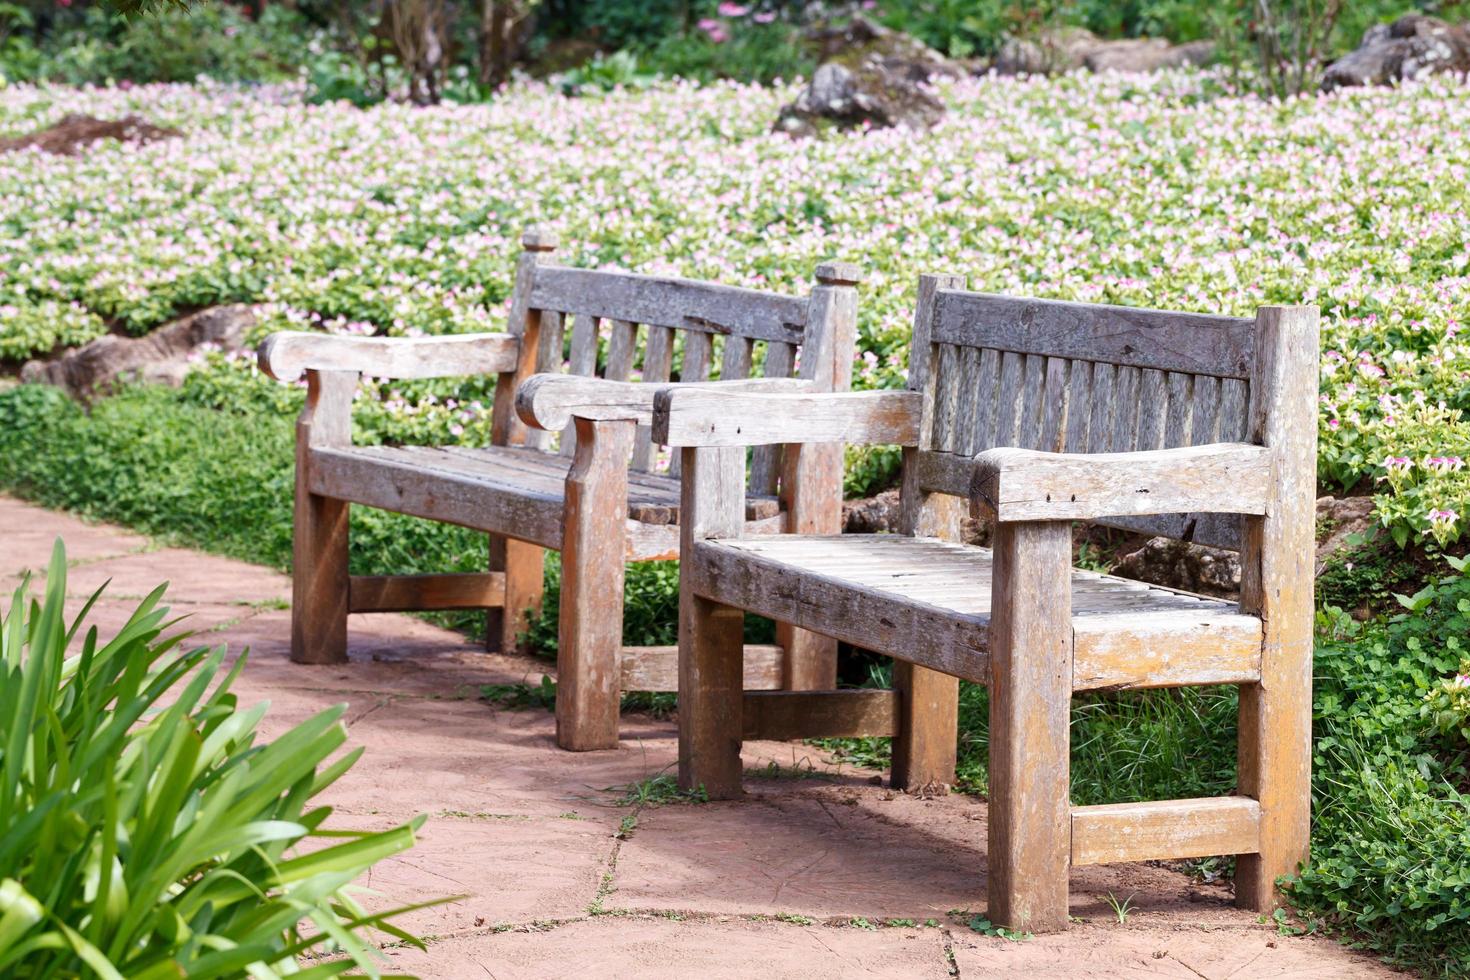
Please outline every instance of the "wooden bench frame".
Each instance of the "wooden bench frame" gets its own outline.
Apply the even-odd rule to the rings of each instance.
[[[905,790],[942,786],[954,779],[958,676],[990,685],[989,918],[1008,928],[1041,932],[1067,928],[1069,870],[1074,864],[1237,854],[1237,904],[1265,912],[1277,901],[1276,879],[1295,872],[1308,855],[1318,314],[1314,307],[1264,307],[1252,320],[1009,298],[965,292],[961,276],[923,276],[920,283],[908,390],[844,394],[780,394],[757,402],[736,394],[675,390],[659,395],[654,436],[682,451],[684,506],[680,649],[680,782],[725,799],[741,794],[740,742],[751,736],[894,735],[892,782]],[[1240,685],[1238,795],[1218,798],[1072,807],[1069,800],[1069,717],[1073,690],[1219,684]],[[903,445],[902,533],[912,544],[887,535],[741,542],[742,445],[796,439]],[[1125,609],[1088,620],[1073,611],[1072,524],[1076,520],[1100,521],[1238,546],[1244,571],[1239,605],[1166,594],[1168,603],[1209,602],[1209,617],[1154,616],[1145,631]],[[751,693],[738,688],[740,625],[745,611],[785,615],[801,625],[895,657],[895,691]],[[952,614],[953,583],[930,590],[937,600],[906,599],[900,587],[865,589],[852,572],[831,567],[833,548],[875,550],[886,541],[901,548],[943,548],[992,563],[985,615]],[[993,551],[954,545],[966,506],[994,521]],[[802,711],[766,729],[765,699],[800,699]],[[919,566],[868,575],[878,577],[939,575]],[[1093,575],[1103,588],[1133,588],[1126,580]]]
[[[542,603],[544,548],[563,552],[557,706],[557,744],[572,751],[617,747],[620,690],[673,690],[677,687],[676,647],[622,647],[624,568],[626,561],[678,558],[679,535],[668,513],[629,513],[630,468],[651,471],[656,457],[649,426],[655,394],[672,386],[677,331],[685,337],[678,383],[749,393],[834,391],[848,387],[855,344],[857,268],[843,262],[819,265],[811,294],[799,297],[697,281],[555,265],[556,236],[531,228],[523,237],[506,333],[403,339],[278,332],[260,345],[260,367],[279,381],[307,380],[308,398],[297,424],[292,659],[302,663],[339,663],[347,660],[347,616],[368,611],[487,609],[489,648],[511,650]],[[492,372],[498,375],[493,408],[491,446],[547,450],[550,430],[563,431],[560,455],[570,457],[558,508],[542,484],[488,490],[467,479],[451,485],[403,459],[352,445],[350,407],[360,378],[424,378]],[[465,574],[362,576],[348,574],[348,511],[352,502],[466,526],[489,533],[488,571]],[[749,533],[838,531],[841,523],[841,446],[766,447],[754,454],[754,483],[772,507],[741,522]],[[776,645],[749,650],[751,688],[829,688],[835,680],[835,642],[782,624]],[[605,321],[610,332],[606,377],[598,379],[599,335]],[[567,317],[571,317],[571,375],[546,374],[561,369]],[[765,344],[764,378],[751,378],[753,347]],[[724,337],[720,381],[709,381],[717,337]],[[640,363],[639,325],[646,325],[641,384],[627,381]]]

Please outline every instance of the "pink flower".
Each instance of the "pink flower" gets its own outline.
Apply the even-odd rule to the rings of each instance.
[[[1391,472],[1408,472],[1413,466],[1413,461],[1409,457],[1401,456],[1388,456],[1383,465]]]
[[[1458,519],[1458,515],[1455,511],[1447,509],[1433,509],[1426,515],[1432,524],[1442,524],[1449,525],[1454,523]]]
[[[749,12],[749,8],[745,6],[725,0],[725,2],[720,3],[717,10],[720,16],[730,18],[745,17]]]
[[[713,43],[720,44],[728,40],[728,34],[723,24],[715,19],[705,18],[699,21],[697,25],[709,38]]]
[[[775,20],[777,15],[774,11],[763,11],[755,14],[753,18],[754,22],[761,24],[767,24],[771,23]]]

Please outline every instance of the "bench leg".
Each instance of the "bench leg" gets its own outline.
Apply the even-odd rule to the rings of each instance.
[[[505,574],[505,600],[501,607],[488,609],[486,617],[486,646],[492,652],[514,653],[518,649],[519,637],[529,629],[531,620],[541,610],[544,587],[544,553],[542,548],[522,541],[498,535],[490,535],[488,570]]]
[[[740,797],[742,770],[740,756],[743,727],[743,611],[695,595],[687,587],[681,587],[680,604],[679,697],[679,786],[685,790],[703,789],[711,799],[731,799]]]
[[[1260,853],[1237,855],[1235,883],[1237,905],[1259,912],[1270,912],[1281,903],[1276,879],[1297,873],[1308,857],[1310,820],[1311,702],[1310,647],[1273,658],[1278,666],[1273,685],[1247,685],[1240,690],[1238,761],[1239,791],[1258,800],[1261,806]]]
[[[576,418],[576,454],[566,482],[559,626],[557,703],[557,742],[561,748],[575,751],[616,748],[618,740],[627,508],[627,466],[637,424],[632,420],[598,421]]]
[[[345,502],[309,493],[299,479],[296,490],[293,536],[293,592],[291,626],[291,660],[306,664],[333,664],[347,661],[347,621],[349,606],[348,546],[349,505]]]
[[[783,623],[776,623],[777,644],[783,648],[784,666],[783,688],[787,690],[831,690],[837,688],[837,642],[830,638]]]
[[[958,678],[901,661],[895,661],[893,669],[893,685],[899,696],[899,731],[893,743],[891,784],[893,788],[913,793],[945,793],[954,782],[957,744]]]
[[[1070,863],[1069,722],[1073,656],[1070,602],[1071,531],[1067,522],[998,524],[995,534],[991,650],[988,887],[990,920],[1011,929],[1038,933],[1065,930],[1068,920],[1068,875]]]

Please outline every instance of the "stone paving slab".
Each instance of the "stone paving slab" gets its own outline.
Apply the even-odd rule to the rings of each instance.
[[[673,721],[625,717],[620,750],[568,754],[555,749],[553,716],[542,710],[509,711],[478,700],[481,684],[539,683],[549,663],[483,652],[460,636],[405,615],[353,616],[347,665],[306,666],[289,663],[289,582],[275,571],[176,549],[157,549],[136,535],[0,497],[0,582],[12,582],[24,568],[44,569],[55,535],[67,540],[73,595],[110,576],[115,587],[92,616],[104,638],[123,624],[139,596],[167,577],[176,583],[167,599],[206,643],[252,652],[237,689],[242,703],[271,702],[262,731],[269,737],[335,703],[348,703],[349,744],[367,750],[356,767],[325,794],[338,827],[379,828],[427,813],[420,846],[373,869],[374,907],[463,893],[455,903],[417,913],[409,924],[431,938],[427,953],[389,946],[392,968],[432,977],[877,977],[1016,976],[1371,977],[1397,974],[1322,937],[1287,938],[1230,905],[1228,889],[1199,885],[1160,865],[1120,865],[1079,869],[1072,878],[1072,914],[1082,920],[1065,934],[1015,943],[966,929],[968,910],[984,910],[985,806],[973,797],[918,800],[873,784],[873,772],[837,766],[809,745],[764,742],[745,745],[748,799],[731,803],[634,808],[615,804],[625,786],[673,770],[678,755]],[[1107,895],[1132,896],[1136,909],[1120,927],[1107,904]],[[919,922],[870,929],[852,925],[854,918]]]
[[[457,937],[432,946],[427,954],[413,949],[390,951],[391,969],[417,974],[429,980],[493,977],[497,980],[562,980],[566,978],[614,977],[647,980],[747,980],[751,978],[801,978],[805,980],[845,980],[858,977],[944,980],[950,976],[943,933],[934,929],[885,929],[873,931],[725,918],[711,921],[678,921],[648,917],[598,917],[547,930]]]

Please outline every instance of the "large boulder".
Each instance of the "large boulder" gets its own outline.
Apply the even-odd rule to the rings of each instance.
[[[807,37],[823,59],[807,87],[779,115],[773,129],[796,137],[815,135],[826,124],[846,129],[861,126],[925,129],[940,121],[946,111],[943,103],[926,85],[937,77],[959,77],[964,72],[950,60],[915,39],[872,22],[860,16],[838,27],[821,27]]]
[[[246,331],[256,323],[253,308],[243,304],[232,304],[199,311],[169,323],[140,338],[104,336],[52,360],[27,362],[20,375],[24,381],[48,383],[62,388],[74,397],[85,399],[108,388],[120,379],[179,384],[190,367],[191,359],[202,349],[236,350],[242,346]]]
[[[1328,67],[1321,81],[1321,90],[1328,92],[1345,87],[1392,84],[1442,73],[1470,74],[1470,29],[1463,25],[1454,25],[1430,16],[1414,14],[1402,17],[1388,25],[1375,25],[1365,33],[1357,49],[1334,62]]]
[[[1009,38],[1001,45],[989,68],[1001,75],[1064,73],[1084,68],[1096,72],[1146,73],[1168,68],[1205,64],[1214,56],[1214,44],[1208,40],[1175,45],[1162,38],[1106,40],[1083,28],[1067,27],[1043,32],[1034,38]]]

